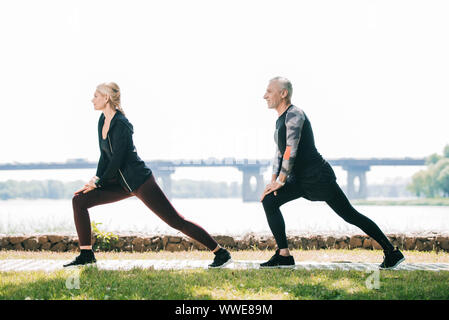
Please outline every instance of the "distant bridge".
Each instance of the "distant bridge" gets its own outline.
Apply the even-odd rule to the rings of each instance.
[[[155,175],[162,183],[162,187],[169,198],[172,196],[171,189],[171,176],[178,167],[231,167],[236,168],[243,173],[242,190],[242,198],[244,202],[255,201],[259,201],[261,193],[263,192],[265,185],[263,178],[263,173],[267,168],[271,166],[271,160],[239,159],[231,158],[217,159],[212,157],[208,159],[186,160],[152,160],[144,162],[151,168]],[[421,166],[425,165],[425,158],[372,158],[366,159],[344,158],[339,159],[326,159],[333,166],[340,166],[347,171],[347,194],[350,199],[367,198],[367,185],[366,172],[369,171],[371,166]],[[97,167],[97,162],[90,162],[83,159],[73,159],[63,163],[16,163],[0,164],[0,170],[35,170],[58,169],[88,169]],[[255,179],[256,187],[251,187],[251,179]],[[355,180],[359,180],[359,186],[357,189]]]

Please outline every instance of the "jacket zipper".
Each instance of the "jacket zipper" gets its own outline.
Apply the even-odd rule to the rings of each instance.
[[[122,173],[120,169],[118,169],[119,172],[122,178],[130,192],[132,192],[132,191]],[[111,152],[113,155],[113,152],[111,144],[109,137],[109,135],[106,136],[108,136],[108,140]]]

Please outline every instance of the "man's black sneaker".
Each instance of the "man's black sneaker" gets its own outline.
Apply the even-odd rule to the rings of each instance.
[[[382,263],[379,267],[381,269],[392,269],[396,267],[402,262],[406,259],[405,258],[404,255],[400,252],[398,248],[396,247],[393,251],[389,252],[385,252],[384,260]]]
[[[96,263],[96,260],[93,251],[89,250],[82,250],[80,255],[75,258],[74,260],[69,263],[63,265],[63,267],[80,266],[85,265],[92,264]]]
[[[231,256],[229,252],[225,249],[224,248],[220,248],[215,254],[215,256],[214,260],[211,265],[210,263],[208,266],[210,268],[222,268],[226,266],[230,263],[232,262]]]
[[[293,256],[283,256],[279,254],[279,248],[276,252],[267,262],[260,264],[260,268],[294,268],[295,266],[295,262]]]

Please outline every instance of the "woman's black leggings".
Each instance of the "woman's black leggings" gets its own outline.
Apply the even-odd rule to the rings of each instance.
[[[118,201],[134,196],[142,200],[144,204],[170,226],[180,231],[204,245],[211,250],[217,249],[218,243],[200,226],[186,219],[176,211],[156,182],[152,174],[144,184],[131,193],[127,192],[119,185],[110,185],[103,188],[98,188],[84,194],[80,193],[75,195],[72,200],[75,224],[79,239],[80,246],[86,246],[91,245],[91,224],[88,209],[95,206]]]
[[[337,183],[335,183],[335,196],[326,202],[335,212],[347,222],[358,227],[368,235],[379,243],[380,246],[386,251],[390,251],[394,249],[393,245],[379,228],[372,220],[355,210]],[[277,191],[277,197],[272,193],[266,195],[262,202],[265,211],[269,226],[274,236],[279,249],[288,248],[284,219],[279,207],[287,202],[301,197],[302,195],[298,188],[286,185],[287,187],[284,191],[285,186]]]

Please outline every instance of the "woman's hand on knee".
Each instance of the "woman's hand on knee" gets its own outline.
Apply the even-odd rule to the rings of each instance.
[[[91,191],[95,189],[96,187],[95,183],[92,183],[92,179],[88,184],[86,184],[81,188],[79,190],[75,191],[74,195],[76,195],[80,193],[86,193]]]
[[[86,193],[91,191],[95,189],[97,187],[88,186],[84,189],[83,193]]]
[[[73,195],[76,195],[83,192],[85,189],[86,191],[86,187],[84,186],[73,193],[75,194]]]

